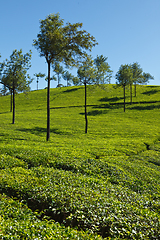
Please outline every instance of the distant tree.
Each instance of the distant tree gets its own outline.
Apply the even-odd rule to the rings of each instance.
[[[154,80],[154,77],[149,73],[147,73],[143,72],[143,79],[142,83],[148,83],[150,79],[151,80]]]
[[[3,68],[1,80],[1,83],[8,88],[11,92],[11,97],[13,92],[13,113],[12,124],[16,123],[15,122],[15,93],[18,92],[22,92],[27,91],[30,89],[29,84],[30,84],[32,80],[27,73],[27,72],[31,65],[31,51],[29,51],[29,53],[24,54],[23,55],[22,50],[17,51],[15,49],[11,55],[9,60],[6,59],[4,63],[3,61]]]
[[[45,77],[45,74],[42,74],[40,71],[39,73],[35,73],[34,75],[37,79],[36,83],[37,81],[37,89],[38,91],[38,86],[39,78],[41,78]]]
[[[53,67],[53,71],[56,73],[57,77],[57,79],[54,75],[54,79],[58,81],[57,87],[61,86],[60,82],[61,78],[61,75],[65,74],[64,73],[63,67],[58,63],[56,62],[52,65]]]
[[[96,71],[93,65],[93,61],[90,59],[89,58],[87,62],[86,62],[81,66],[79,68],[77,72],[79,78],[81,83],[84,84],[85,90],[85,133],[87,133],[88,127],[87,109],[87,84],[93,84],[95,81],[96,75]]]
[[[136,87],[138,83],[142,83],[143,79],[142,71],[143,73],[143,71],[139,64],[137,63],[138,62],[134,63],[131,65],[133,74],[133,81],[135,88],[135,98],[136,96]]]
[[[65,71],[63,75],[63,79],[67,81],[67,87],[70,86],[71,86],[71,82],[73,78],[73,75],[67,71]]]
[[[112,72],[113,72],[110,68],[109,64],[106,62],[108,58],[103,56],[104,55],[99,55],[101,56],[97,56],[94,60],[94,62],[97,72],[96,83],[99,84],[110,83],[110,80],[112,76]]]
[[[133,76],[133,74],[131,66],[127,64],[123,65],[121,65],[118,72],[117,72],[116,76],[117,82],[115,83],[123,87],[124,99],[124,113],[125,111],[125,89],[127,85],[129,85],[132,80]]]
[[[80,80],[77,76],[73,76],[72,81],[72,82],[74,86],[78,86],[80,84]]]
[[[62,62],[69,66],[77,66],[81,60],[87,57],[87,50],[91,51],[92,47],[97,44],[95,38],[88,33],[84,30],[81,31],[82,23],[78,23],[74,24],[68,23],[64,26],[64,21],[61,19],[59,14],[49,14],[45,20],[40,20],[40,32],[37,36],[38,40],[34,40],[33,45],[40,51],[40,56],[44,56],[48,65],[48,76],[47,99],[47,142],[50,137],[50,66],[56,62]]]

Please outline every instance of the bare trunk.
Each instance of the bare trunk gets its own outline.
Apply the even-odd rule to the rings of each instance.
[[[37,91],[38,89],[38,77],[37,79]]]
[[[123,86],[124,94],[124,113],[125,111],[125,85]]]
[[[86,122],[85,127],[85,133],[87,133],[88,125],[87,112],[87,89],[86,88],[87,88],[86,84],[86,80],[84,84],[85,85],[85,124]]]
[[[13,113],[12,124],[16,123],[15,122],[15,84],[13,79]]]
[[[12,88],[10,91],[11,95],[11,98],[10,101],[11,99],[10,104],[10,112],[12,112]]]
[[[136,96],[136,81],[135,83],[135,98]]]
[[[130,84],[130,104],[132,104],[132,84]]]
[[[48,141],[50,137],[50,62],[48,62],[48,81],[47,96],[47,136],[46,140]]]

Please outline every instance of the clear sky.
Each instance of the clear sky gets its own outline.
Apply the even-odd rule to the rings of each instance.
[[[39,58],[39,53],[32,45],[34,39],[36,39],[39,32],[39,20],[44,19],[51,13],[60,13],[60,17],[66,22],[76,23],[77,22],[82,22],[85,30],[95,37],[99,45],[93,48],[92,54],[93,58],[102,54],[106,57],[108,57],[108,62],[113,72],[113,77],[111,83],[115,83],[115,79],[114,77],[121,64],[129,64],[137,61],[143,69],[144,72],[148,72],[156,78],[149,83],[153,85],[160,85],[160,0],[4,0],[0,0],[0,52],[2,56],[1,61],[9,57],[12,53],[14,49],[18,50],[22,48],[23,53],[28,52],[30,48],[33,52],[32,57],[32,66],[29,72],[32,78],[34,73],[41,72],[47,74],[47,65],[44,57]],[[44,89],[46,86],[46,82],[43,78],[39,83],[39,88]],[[36,89],[36,81],[35,79],[31,85],[32,90]],[[51,87],[55,87],[57,83],[52,81],[51,83]]]

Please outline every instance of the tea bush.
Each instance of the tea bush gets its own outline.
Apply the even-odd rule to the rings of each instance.
[[[11,126],[10,96],[0,97],[0,191],[2,195],[0,199],[0,213],[1,219],[0,238],[7,239],[102,239],[96,233],[107,239],[159,239],[160,207],[160,131],[159,113],[160,105],[160,86],[137,86],[137,97],[133,97],[133,104],[129,104],[129,89],[126,89],[126,113],[123,112],[123,93],[122,88],[118,88],[114,85],[109,84],[101,87],[93,86],[87,86],[88,97],[87,102],[88,119],[89,123],[88,134],[84,133],[85,126],[84,117],[84,86],[55,89],[51,89],[51,134],[50,141],[46,143],[46,90],[34,91],[27,94],[16,94],[16,119],[15,124]],[[60,222],[55,224],[54,220]]]

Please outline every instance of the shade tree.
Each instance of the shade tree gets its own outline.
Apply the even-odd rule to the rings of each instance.
[[[38,79],[36,80],[37,84],[37,91],[38,89],[39,78],[41,78],[45,77],[45,74],[42,74],[40,71],[39,73],[35,73],[34,76]]]
[[[18,92],[25,92],[29,90],[30,90],[30,84],[33,79],[30,78],[29,74],[27,74],[28,69],[31,67],[31,53],[32,55],[31,49],[28,53],[24,54],[22,53],[22,49],[19,50],[19,51],[15,49],[10,56],[10,58],[9,60],[7,59],[2,63],[3,67],[1,79],[1,83],[11,91],[11,100],[12,98],[12,93],[13,95],[13,111],[12,124],[16,123],[15,122],[15,93]],[[11,107],[12,105],[12,100],[11,102]]]
[[[110,83],[111,78],[112,76],[112,72],[113,72],[110,67],[107,61],[108,58],[103,56],[104,55],[99,55],[101,56],[97,56],[94,60],[95,68],[97,72],[96,77],[96,82],[97,84],[101,84]]]
[[[81,84],[84,84],[85,94],[85,132],[86,134],[88,130],[88,126],[87,109],[87,85],[95,83],[96,75],[96,71],[93,64],[93,60],[91,58],[87,58],[89,59],[81,65],[78,70],[77,73],[78,76]]]
[[[145,84],[149,82],[149,80],[154,80],[154,77],[149,73],[147,73],[143,72],[143,82],[141,83],[145,83]]]
[[[70,72],[66,70],[65,72],[64,70],[63,78],[67,83],[67,87],[72,85],[71,84],[71,83],[74,77]]]
[[[56,75],[55,77],[55,74],[52,78],[55,80],[57,80],[58,84],[57,82],[57,87],[60,87],[61,86],[60,79],[61,81],[61,76],[63,76],[64,72],[64,70],[62,66],[61,67],[60,63],[56,62],[55,61],[52,65],[53,70]]]
[[[59,17],[61,16],[57,13],[58,14],[51,14],[47,16],[44,20],[40,20],[40,31],[37,36],[37,40],[33,40],[33,44],[39,52],[41,57],[45,57],[48,67],[48,76],[47,99],[47,142],[50,137],[50,70],[51,64],[54,64],[56,62],[63,63],[67,66],[78,66],[81,61],[86,58],[88,54],[87,51],[91,51],[93,46],[95,46],[97,43],[94,37],[90,35],[87,31],[81,29],[83,25],[82,23],[76,23],[74,24],[68,23],[64,26],[64,20]]]
[[[130,85],[130,82],[131,84],[133,78],[133,74],[131,65],[125,64],[126,65],[121,65],[117,73],[116,74],[116,80],[117,78],[116,84],[123,87],[124,104],[124,113],[125,111],[125,94],[126,86],[129,85]]]

